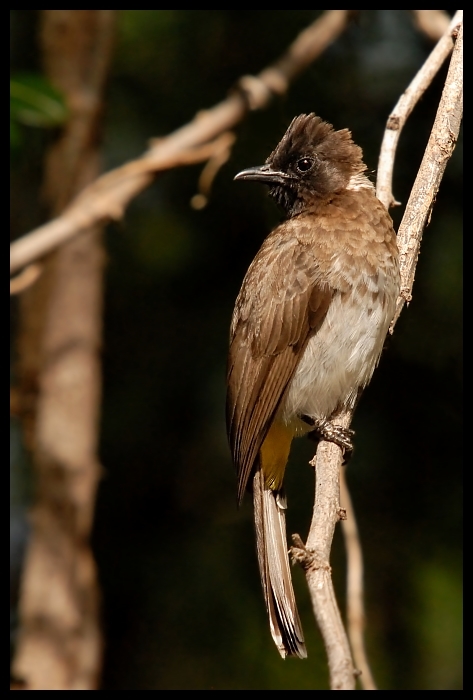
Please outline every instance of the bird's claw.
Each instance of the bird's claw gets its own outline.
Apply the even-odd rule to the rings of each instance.
[[[303,421],[314,427],[314,431],[319,439],[325,440],[333,443],[340,447],[345,452],[345,462],[347,459],[353,451],[353,445],[352,438],[355,434],[353,430],[344,427],[340,425],[324,419],[315,419],[309,416],[303,416],[301,417]]]

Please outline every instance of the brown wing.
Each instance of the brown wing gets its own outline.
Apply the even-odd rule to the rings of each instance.
[[[331,291],[323,279],[310,245],[301,242],[296,236],[294,223],[287,221],[269,235],[249,268],[236,302],[231,331],[227,381],[227,428],[234,461],[238,474],[238,499],[242,498],[256,458],[286,389],[293,375],[308,339],[317,330],[326,314],[331,297]]]

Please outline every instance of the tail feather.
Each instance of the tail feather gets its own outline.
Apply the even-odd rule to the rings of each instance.
[[[306,658],[307,654],[300,620],[295,599],[287,550],[285,515],[286,504],[282,493],[265,487],[262,471],[258,467],[253,482],[254,510],[258,559],[264,595],[269,618],[271,634],[282,657],[291,656]]]

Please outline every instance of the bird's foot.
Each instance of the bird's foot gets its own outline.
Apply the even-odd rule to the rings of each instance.
[[[309,437],[315,441],[324,440],[334,443],[342,449],[344,453],[344,462],[347,462],[353,451],[353,447],[352,438],[355,434],[353,430],[344,427],[338,424],[329,421],[325,419],[319,419],[304,415],[300,418],[309,425],[313,427],[313,431],[309,432]]]

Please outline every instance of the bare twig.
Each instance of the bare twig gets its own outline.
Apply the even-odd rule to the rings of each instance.
[[[443,10],[412,10],[417,28],[425,34],[433,41],[438,41],[447,30],[450,22],[450,16]]]
[[[198,113],[192,121],[166,137],[154,143],[143,157],[111,171],[84,189],[59,217],[33,231],[14,242],[11,247],[10,271],[13,273],[52,250],[79,233],[99,223],[121,218],[130,201],[153,181],[156,173],[179,165],[206,160],[211,156],[196,150],[205,145],[212,150],[212,143],[223,133],[235,127],[243,118],[249,109],[261,109],[269,105],[274,95],[283,95],[287,90],[291,81],[322,53],[328,45],[336,39],[346,26],[350,10],[331,10],[326,12],[299,35],[280,59],[256,76],[244,76],[227,99],[208,110]]]
[[[231,132],[226,132],[219,138],[220,146],[215,148],[209,159],[203,169],[199,178],[198,187],[199,192],[191,198],[191,206],[196,209],[201,209],[206,206],[214,179],[222,166],[229,158],[231,154],[231,149],[235,141],[235,135]]]
[[[360,682],[364,690],[377,690],[365,650],[364,637],[365,617],[363,595],[363,558],[355,514],[345,476],[345,469],[340,470],[340,499],[347,516],[341,521],[347,557],[347,620],[348,634],[355,664],[360,673]]]
[[[418,256],[424,228],[430,219],[432,208],[447,164],[453,152],[458,136],[462,117],[463,95],[463,23],[461,22],[456,36],[455,45],[440,103],[422,162],[412,189],[398,233],[398,245],[400,254],[401,292],[397,302],[396,312],[390,328],[392,332],[405,303],[410,301]]]
[[[452,19],[448,28],[395,106],[387,121],[387,125],[384,135],[378,164],[377,183],[377,196],[385,205],[388,209],[397,204],[392,192],[392,177],[396,150],[401,131],[414,107],[431,82],[452,49],[454,44],[453,34],[461,21],[463,16],[463,10],[458,10]]]

